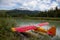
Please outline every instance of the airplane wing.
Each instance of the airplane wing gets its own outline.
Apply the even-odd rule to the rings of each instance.
[[[38,26],[45,26],[50,24],[47,22],[43,23],[40,23],[36,25]]]
[[[35,27],[35,25],[23,26],[18,27],[14,28],[12,28],[12,31],[23,32],[25,32],[29,30],[33,30],[36,29],[36,26],[42,26],[50,24],[47,22],[43,23],[41,23],[36,25]]]
[[[12,28],[12,31],[16,30],[18,32],[25,32],[29,30],[33,30],[37,28],[34,26],[25,26],[21,27],[23,26],[20,27]]]

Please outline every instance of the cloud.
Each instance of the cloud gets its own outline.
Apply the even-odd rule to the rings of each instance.
[[[57,2],[53,1],[50,7],[54,9],[55,9],[55,6],[56,8],[59,4]]]
[[[47,3],[51,3],[51,0],[44,0],[41,2]]]
[[[14,9],[12,8],[16,5],[13,0],[8,1],[10,0],[1,0],[0,7],[0,9],[4,9],[2,10],[7,9]]]
[[[42,3],[39,7],[40,10],[42,11],[47,10],[49,5],[43,4]]]
[[[30,10],[31,9],[32,10],[33,9],[34,10],[37,5],[37,2],[36,1],[32,1],[30,2],[24,2],[22,5],[22,7],[25,7]]]
[[[60,2],[60,0],[55,0],[58,2]]]
[[[55,9],[56,6],[60,7],[60,6],[57,5],[59,5],[58,2],[59,0],[54,1],[50,0],[1,0],[0,5],[0,9],[8,9],[12,8],[10,9],[16,8],[20,9],[19,8],[30,10],[42,10],[40,11],[48,10],[52,8]]]
[[[51,3],[51,0],[42,0],[44,1],[40,0],[34,0],[32,1],[24,2],[22,7],[24,8],[25,7],[27,9],[32,10],[36,10],[37,7],[39,9],[37,10],[45,11],[43,10],[48,10],[52,8],[54,9],[57,5],[58,7],[58,3],[54,1]]]

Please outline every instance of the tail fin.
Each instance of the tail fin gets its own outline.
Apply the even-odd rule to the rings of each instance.
[[[47,31],[48,35],[53,36],[57,35],[56,34],[56,28],[57,27],[53,26]]]

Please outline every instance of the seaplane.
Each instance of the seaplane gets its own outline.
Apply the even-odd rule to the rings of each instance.
[[[22,34],[26,36],[28,35],[26,34],[30,35],[30,32],[29,31],[31,30],[38,33],[42,33],[43,34],[44,33],[52,37],[56,36],[56,27],[55,26],[51,26],[51,28],[50,28],[47,30],[46,31],[43,27],[42,29],[42,26],[49,25],[49,23],[47,22],[43,22],[45,23],[41,23],[34,25],[30,25],[17,27],[12,28],[10,29],[14,32],[17,32]]]

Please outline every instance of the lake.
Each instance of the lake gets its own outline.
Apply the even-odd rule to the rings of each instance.
[[[44,22],[49,22],[49,25],[48,25],[43,28],[48,29],[50,28],[48,27],[52,27],[50,26],[55,25],[57,29],[56,31],[56,35],[58,35],[60,37],[59,33],[60,35],[60,21],[56,21],[44,20],[36,20],[26,19],[22,19],[16,18],[17,24],[18,25],[20,26],[25,25],[32,25]]]

